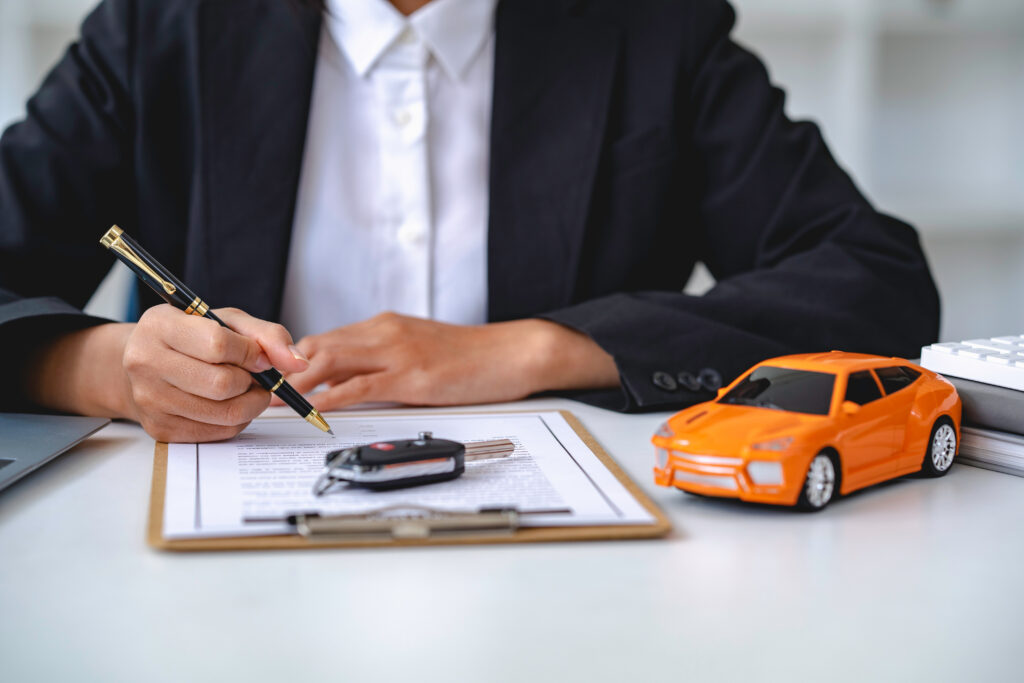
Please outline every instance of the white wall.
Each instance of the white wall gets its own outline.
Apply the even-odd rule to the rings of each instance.
[[[790,115],[820,122],[836,155],[879,208],[906,219],[918,227],[942,294],[944,309],[941,337],[945,340],[1024,333],[1024,123],[1024,0],[733,0],[739,12],[737,38],[767,60],[774,81],[788,88]]]
[[[1024,332],[1024,114],[1024,0],[734,0],[739,16],[737,38],[764,57],[774,80],[788,89],[790,115],[819,121],[837,156],[879,207],[916,224],[934,269],[944,301],[943,340]],[[0,123],[21,116],[24,98],[62,51],[92,0],[0,0]],[[99,303],[112,315],[120,310],[115,282]]]

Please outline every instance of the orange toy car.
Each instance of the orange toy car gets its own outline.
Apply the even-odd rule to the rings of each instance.
[[[948,471],[958,450],[962,403],[952,384],[936,373],[901,359],[835,351],[782,357],[761,362],[720,392],[717,399],[680,411],[661,426],[652,440],[656,448],[655,483],[705,495],[738,498],[746,501],[797,506],[807,510],[821,510],[837,496],[918,470],[929,476],[942,476]]]

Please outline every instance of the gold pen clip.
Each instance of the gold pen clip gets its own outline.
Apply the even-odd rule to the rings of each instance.
[[[177,291],[175,286],[162,278],[131,249],[121,238],[123,230],[115,225],[106,232],[100,241],[103,246],[120,254],[137,266],[161,285],[167,294],[172,295]]]

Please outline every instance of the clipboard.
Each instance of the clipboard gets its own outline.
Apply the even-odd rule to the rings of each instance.
[[[654,519],[653,524],[548,527],[492,528],[498,525],[486,525],[480,529],[445,535],[433,535],[424,538],[369,536],[307,538],[297,533],[285,535],[187,539],[167,539],[163,537],[166,484],[168,461],[168,445],[157,441],[155,448],[149,516],[147,528],[147,544],[156,549],[170,551],[208,551],[380,547],[398,547],[610,540],[647,539],[665,537],[671,530],[671,524],[663,512],[627,475],[570,411],[557,411],[606,468]],[[506,411],[487,415],[513,414],[518,411]]]

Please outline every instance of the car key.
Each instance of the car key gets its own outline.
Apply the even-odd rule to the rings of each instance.
[[[504,439],[464,444],[456,441],[434,438],[432,432],[420,432],[417,439],[378,442],[328,452],[325,458],[325,468],[313,487],[314,495],[321,496],[336,483],[343,482],[374,490],[385,490],[426,484],[454,479],[463,473],[466,462],[507,457],[515,450],[514,442]]]

